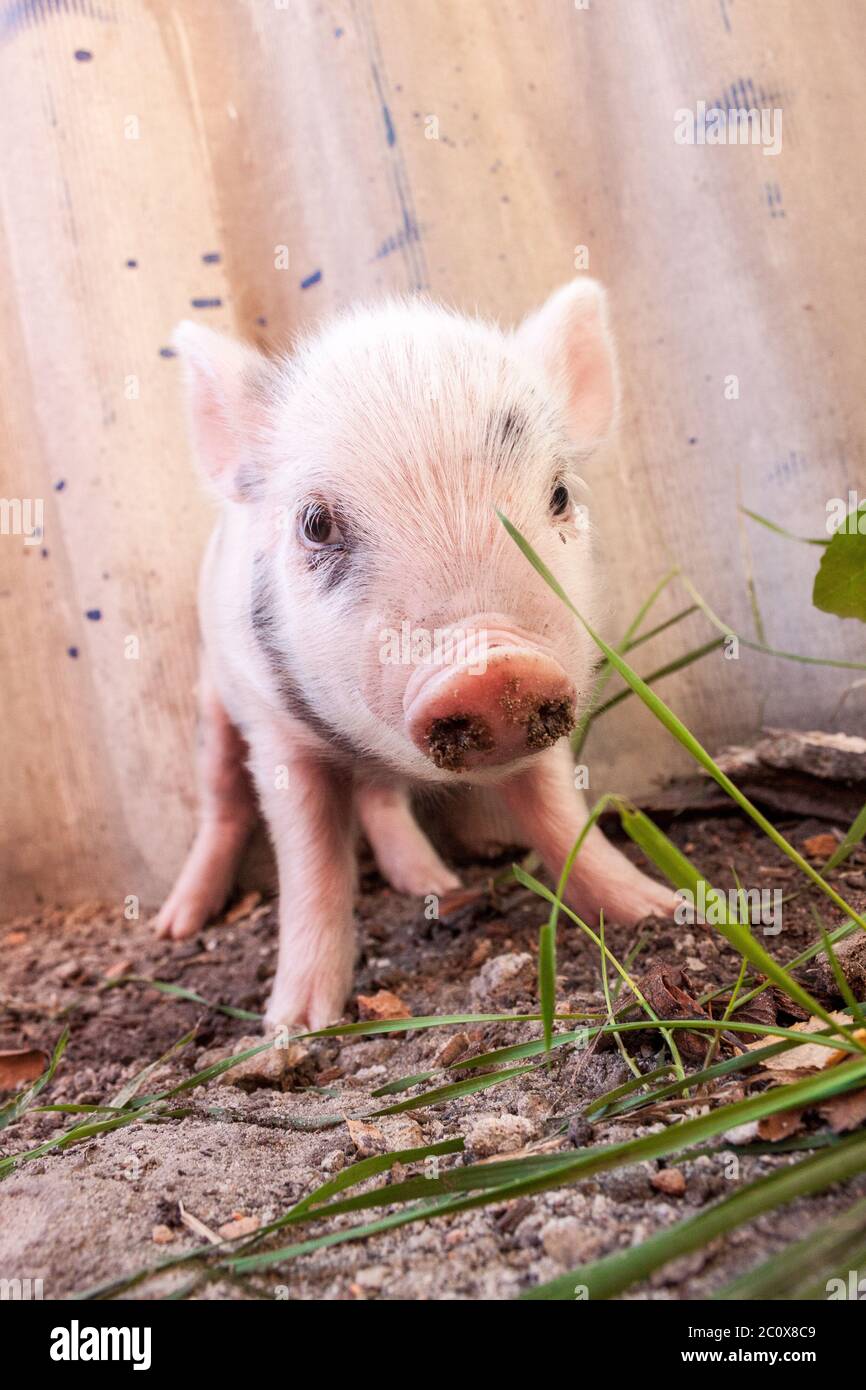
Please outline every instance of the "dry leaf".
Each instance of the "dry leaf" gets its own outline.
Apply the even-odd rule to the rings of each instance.
[[[818,1113],[830,1126],[835,1133],[843,1133],[857,1128],[866,1121],[866,1088],[855,1092],[843,1094],[832,1097],[818,1107]]]
[[[387,1142],[384,1134],[378,1126],[361,1120],[347,1119],[346,1123],[351,1138],[360,1156],[365,1157],[385,1152],[387,1148]]]
[[[48,1059],[45,1053],[37,1049],[19,1049],[0,1052],[0,1091],[13,1090],[24,1083],[36,1080],[46,1069]]]
[[[357,995],[359,1018],[364,1021],[369,1020],[383,1021],[391,1019],[410,1018],[412,1013],[402,1000],[390,991],[382,990],[371,996]]]
[[[779,1141],[797,1133],[803,1126],[803,1111],[799,1109],[793,1109],[775,1113],[765,1117],[758,1122],[758,1134],[762,1139],[773,1142]]]
[[[640,981],[639,987],[644,997],[658,1016],[664,1019],[708,1018],[707,1013],[693,996],[694,988],[686,973],[677,966],[661,963],[649,970]],[[697,1034],[678,1031],[677,1040],[681,1052],[689,1060],[703,1059],[706,1054],[706,1039]]]
[[[814,1043],[805,1043],[766,1060],[765,1065],[770,1072],[788,1072],[811,1073],[822,1070],[849,1054],[844,1052],[840,1053],[828,1046]],[[825,1020],[813,1017],[807,1021],[795,1024],[792,1031],[808,1034],[821,1031],[827,1027]],[[785,1040],[777,1036],[766,1035],[750,1045],[748,1049],[752,1050]],[[846,1014],[837,1012],[830,1015],[834,1021],[845,1025],[851,1022]]]

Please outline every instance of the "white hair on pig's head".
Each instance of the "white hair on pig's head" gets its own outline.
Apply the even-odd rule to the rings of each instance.
[[[593,618],[596,600],[582,463],[611,430],[617,405],[617,373],[603,290],[584,277],[564,286],[512,333],[421,299],[395,300],[346,312],[300,343],[291,355],[274,360],[193,324],[180,326],[174,338],[186,364],[192,438],[211,486],[229,503],[246,509],[258,608],[255,618],[276,677],[282,671],[321,730],[334,732],[334,742],[423,781],[492,780],[566,732],[588,688],[595,654],[583,629],[521,554],[496,515],[503,512],[551,569],[583,615]],[[496,679],[474,670],[481,683],[473,687],[446,639],[456,631],[491,635]],[[436,697],[424,670],[436,665],[438,652]],[[443,665],[461,669],[447,689]]]

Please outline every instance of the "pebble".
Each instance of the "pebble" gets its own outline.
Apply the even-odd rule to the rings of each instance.
[[[470,1127],[465,1137],[465,1148],[475,1156],[482,1157],[514,1152],[524,1147],[535,1135],[535,1127],[527,1117],[503,1114],[483,1114]]]

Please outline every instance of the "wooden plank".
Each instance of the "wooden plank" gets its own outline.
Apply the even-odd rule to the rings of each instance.
[[[863,660],[862,630],[809,608],[815,553],[738,524],[736,499],[807,535],[821,531],[825,501],[863,483],[864,264],[859,243],[866,195],[857,167],[866,12],[857,0],[835,0],[831,13],[804,0],[627,0],[581,9],[562,0],[475,0],[445,6],[435,0],[278,1],[82,4],[6,7],[0,22],[5,157],[0,171],[2,496],[45,499],[45,556],[13,537],[0,536],[0,658],[8,758],[0,789],[2,907],[132,894],[155,906],[191,835],[195,571],[210,517],[186,453],[175,362],[160,354],[175,321],[190,314],[274,348],[323,313],[360,297],[419,289],[511,322],[573,273],[576,246],[589,248],[589,269],[610,285],[625,391],[620,443],[590,476],[608,577],[610,630],[616,632],[667,566],[680,562],[726,620],[750,633],[746,549],[773,646]],[[713,657],[670,680],[664,692],[710,746],[743,738],[760,722],[829,728],[847,674],[776,663],[741,649],[739,662]],[[592,786],[635,791],[684,761],[632,700],[605,718],[589,746]],[[783,152],[676,145],[674,111],[743,95],[783,109]],[[707,639],[707,623],[695,617],[640,653],[645,670]],[[851,732],[864,732],[862,689],[844,707]],[[725,399],[724,380],[739,377],[739,400]],[[659,616],[684,604],[672,592]]]

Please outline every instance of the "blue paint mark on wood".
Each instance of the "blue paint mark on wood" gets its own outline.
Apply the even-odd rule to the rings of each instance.
[[[93,56],[91,51],[84,49],[77,49],[74,54],[75,60],[79,62],[88,62],[92,60]]]
[[[96,622],[102,620],[102,613],[100,609],[94,608],[95,609],[86,610],[85,617],[90,621]]]
[[[71,646],[67,648],[67,655],[73,659],[77,659],[79,655],[79,649],[75,646]]]
[[[159,348],[159,355],[164,358],[173,358],[177,356],[177,353],[175,349],[169,346],[164,346]]]
[[[303,279],[300,283],[300,289],[305,290],[319,283],[322,279],[322,273],[321,269],[317,269]]]
[[[60,479],[54,483],[54,489],[57,493],[63,491],[66,485],[65,479]]]
[[[135,258],[130,258],[126,260],[125,264],[127,268],[138,268],[138,262]]]
[[[338,27],[334,29],[334,37],[338,38],[342,37],[344,33],[344,29],[342,27]]]
[[[263,315],[259,315],[255,321],[257,325],[262,326],[267,326],[267,318]]]
[[[216,264],[221,262],[221,253],[217,251],[203,253],[201,257],[203,263],[208,264]]]
[[[382,242],[374,254],[374,259],[383,259],[397,251],[401,250],[411,242],[417,242],[420,238],[420,230],[411,217],[408,210],[404,207],[404,225],[393,235]]]
[[[222,306],[222,300],[218,297],[197,297],[190,300],[192,308],[201,309],[218,308]]]

